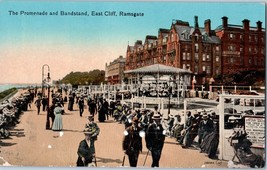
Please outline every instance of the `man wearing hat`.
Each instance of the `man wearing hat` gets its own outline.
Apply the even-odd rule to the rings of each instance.
[[[83,97],[78,97],[80,98],[76,100],[78,100],[78,103],[80,116],[81,118],[84,111],[84,101]]]
[[[139,120],[141,124],[141,126],[144,130],[145,132],[147,128],[149,123],[149,119],[147,114],[147,110],[146,109],[142,109],[144,110],[141,110],[141,116]]]
[[[37,113],[39,116],[41,104],[41,96],[38,96],[38,97],[35,102],[35,104],[37,108]]]
[[[159,167],[159,162],[161,155],[162,150],[164,143],[165,137],[164,130],[161,123],[161,118],[159,114],[155,113],[152,118],[153,122],[150,124],[149,125],[146,132],[146,136],[145,138],[146,142],[146,146],[148,149],[152,154],[152,163],[151,167]]]
[[[125,136],[123,140],[123,149],[128,156],[129,162],[131,167],[136,167],[140,151],[141,153],[142,151],[142,139],[139,133],[142,129],[138,124],[139,124],[139,121],[137,117],[134,117],[132,121],[132,125],[125,129]]]
[[[78,154],[78,158],[76,164],[77,162],[77,166],[83,166],[87,167],[89,163],[92,163],[95,156],[95,149],[91,139],[91,137],[93,133],[91,130],[87,129],[84,130],[85,138],[85,139],[80,142],[77,153]]]

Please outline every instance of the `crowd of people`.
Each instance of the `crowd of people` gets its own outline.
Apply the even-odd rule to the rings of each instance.
[[[10,128],[14,127],[18,122],[19,124],[19,119],[21,114],[26,111],[30,108],[34,98],[34,93],[30,88],[29,90],[23,93],[16,97],[14,97],[10,100],[4,100],[4,101],[0,103],[0,138],[6,138],[10,136],[10,131],[9,133]]]
[[[79,111],[79,116],[83,118],[84,109],[88,109],[89,114],[88,121],[84,126],[84,133],[85,137],[79,144],[77,152],[78,156],[77,162],[77,166],[96,166],[95,147],[95,142],[100,132],[100,129],[94,119],[96,114],[99,122],[104,122],[108,120],[117,121],[125,126],[124,137],[122,141],[122,149],[127,156],[131,167],[136,167],[139,155],[143,150],[144,146],[148,149],[147,156],[150,152],[152,156],[152,162],[151,167],[159,167],[162,150],[164,145],[165,137],[173,137],[184,149],[197,148],[202,153],[206,153],[210,159],[217,159],[217,150],[219,142],[219,117],[213,112],[208,113],[204,110],[187,111],[185,122],[182,122],[181,115],[168,115],[168,119],[164,121],[162,113],[160,113],[157,106],[153,109],[136,109],[130,108],[127,104],[120,101],[120,100],[108,102],[106,99],[99,95],[95,95],[85,94],[79,91],[71,90],[65,93],[64,98],[61,92],[51,92],[52,105],[49,105],[48,96],[43,96],[41,92],[30,90],[10,102],[6,101],[0,105],[0,128],[3,128],[3,121],[16,123],[22,111],[27,111],[33,102],[36,107],[38,116],[41,110],[49,112],[49,117],[52,121],[51,128],[54,131],[61,131],[63,127],[62,115],[64,115],[64,104],[67,103],[69,111],[73,111],[74,104],[77,104]],[[145,144],[142,143],[142,137],[145,137]]]
[[[167,122],[167,127],[162,125],[163,121],[162,114],[158,111],[158,107],[156,105],[153,110],[149,109],[131,109],[126,103],[122,103],[120,100],[108,102],[106,99],[96,95],[96,96],[84,94],[78,91],[69,91],[68,98],[68,110],[73,111],[73,105],[77,104],[81,118],[84,112],[84,108],[88,107],[88,111],[92,118],[97,114],[98,120],[100,122],[105,122],[106,120],[113,119],[119,123],[125,124],[125,136],[122,143],[124,152],[128,157],[129,163],[131,167],[136,167],[139,155],[143,148],[141,134],[144,134],[146,143],[145,145],[152,156],[152,163],[151,167],[159,167],[159,162],[164,142],[166,136],[174,137],[177,139],[177,143],[182,145],[183,148],[190,148],[198,135],[197,147],[203,152],[207,153],[210,158],[216,158],[216,153],[219,141],[218,128],[218,118],[214,113],[210,114],[197,112],[192,115],[190,111],[187,114],[185,125],[181,123],[181,115],[170,116]],[[77,166],[86,166],[93,162],[95,148],[94,147],[94,141],[91,132],[88,132],[88,126],[85,134],[86,138],[80,144],[79,148],[81,149],[85,145],[85,141],[87,141],[87,151],[91,153],[90,160],[86,160],[85,164],[80,152],[78,151],[79,158],[77,162]]]

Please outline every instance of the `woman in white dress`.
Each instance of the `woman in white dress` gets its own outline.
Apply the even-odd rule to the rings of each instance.
[[[62,116],[62,107],[61,109],[60,104],[56,104],[56,106],[54,110],[55,118],[54,122],[53,123],[52,130],[55,131],[61,131],[63,129]]]

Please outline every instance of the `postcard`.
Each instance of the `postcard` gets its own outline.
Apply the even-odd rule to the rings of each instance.
[[[20,167],[57,167],[125,168],[129,167],[148,168],[265,168],[265,102],[266,15],[266,5],[262,2],[226,2],[198,1],[194,2],[170,1],[48,1],[15,1],[1,0],[0,5],[0,73],[0,166],[13,168]]]

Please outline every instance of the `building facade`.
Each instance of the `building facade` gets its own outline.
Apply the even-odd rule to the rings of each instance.
[[[123,79],[124,78],[123,73],[125,69],[125,58],[122,57],[124,56],[118,56],[120,57],[114,60],[114,61],[109,63],[109,66],[106,62],[105,71],[105,80],[107,83],[112,85],[117,84],[121,84]]]
[[[227,16],[222,18],[222,25],[217,27],[215,30],[211,30],[211,22],[209,19],[204,21],[204,27],[199,27],[198,18],[196,15],[194,26],[190,26],[188,22],[177,20],[173,20],[170,29],[159,29],[158,36],[149,35],[145,37],[144,45],[140,39],[132,46],[127,46],[125,70],[132,70],[137,68],[159,63],[166,65],[190,70],[195,76],[197,84],[210,84],[210,81],[222,76],[222,75],[244,70],[263,70],[265,61],[265,30],[263,29],[260,21],[257,22],[257,27],[250,27],[249,20],[243,20],[243,26],[237,25],[232,25],[228,24]]]
[[[228,19],[225,15],[222,19],[222,25],[221,25],[215,29],[217,36],[221,39],[222,59],[222,74],[229,74],[234,73],[239,71],[256,70],[265,70],[265,29],[262,28],[262,22],[258,21],[257,23],[257,27],[250,27],[250,21],[246,19],[243,20],[243,25],[236,25],[228,24]]]

